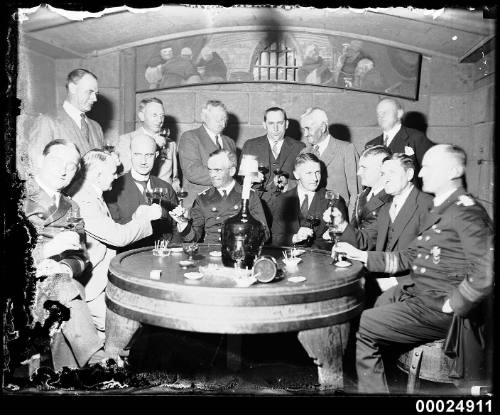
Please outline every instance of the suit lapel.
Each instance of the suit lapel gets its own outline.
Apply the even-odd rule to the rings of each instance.
[[[336,155],[337,151],[336,150],[336,145],[337,147],[336,141],[331,135],[329,141],[328,145],[323,152],[321,156],[321,160],[324,162],[325,166],[328,166],[332,161]]]
[[[292,147],[287,138],[284,138],[284,140],[280,151],[279,158],[280,163],[279,164],[279,169],[282,169],[285,162],[289,156],[291,152],[291,147]],[[269,141],[268,144],[269,154],[271,150],[269,146]]]
[[[218,149],[218,148],[212,140],[208,134],[204,126],[205,125],[203,125],[199,127],[198,131],[198,135],[203,146],[206,148],[207,154],[209,154]]]
[[[391,246],[387,246],[387,250],[391,250],[395,246],[397,241],[401,235],[406,226],[413,216],[418,207],[417,202],[418,189],[414,187],[408,196],[405,202],[398,213],[393,224],[393,233],[391,239]]]
[[[376,251],[382,251],[384,250],[390,224],[390,220],[389,211],[390,204],[385,204],[380,210],[379,215],[377,221],[377,242]]]
[[[81,130],[74,120],[70,117],[68,113],[62,108],[59,112],[59,116],[61,120],[68,130],[74,131],[73,132],[77,142],[75,143],[82,153],[82,155],[86,153],[90,148],[90,144],[83,136]],[[89,137],[90,135],[90,125],[89,127]]]
[[[61,195],[57,209],[50,215],[46,218],[45,224],[46,226],[53,223],[57,221],[66,215],[68,211],[71,207],[71,203],[67,200],[65,196]]]
[[[400,130],[397,133],[389,146],[389,148],[393,153],[398,152],[403,153],[404,151],[404,147],[405,147],[407,143],[408,135],[404,126],[401,126]]]
[[[123,191],[124,196],[130,193],[131,194],[135,195],[135,197],[137,205],[145,204],[145,198],[137,186],[137,185],[130,172],[127,172],[124,177],[125,181],[124,192]]]

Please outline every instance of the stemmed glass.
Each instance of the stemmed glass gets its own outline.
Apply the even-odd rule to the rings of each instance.
[[[199,247],[198,246],[196,243],[192,242],[193,243],[184,243],[183,246],[183,251],[188,255],[188,259],[189,261],[193,261],[193,257],[196,252],[197,252]]]
[[[264,192],[266,191],[264,183],[265,181],[265,176],[269,171],[268,167],[267,167],[263,164],[259,163],[258,170],[259,172],[263,174],[264,178],[260,183],[260,185],[255,189]]]
[[[337,226],[333,224],[333,222],[328,226],[328,231],[330,238],[333,242],[333,247],[336,248],[340,237],[343,234],[339,230]],[[337,265],[339,261],[340,263],[343,259],[340,254],[336,252],[333,259],[332,264]]]
[[[187,197],[188,193],[189,192],[184,191],[182,187],[180,189],[176,194],[179,200],[179,206],[183,207],[183,199]]]
[[[276,186],[275,194],[276,193],[281,193],[283,190],[285,186],[281,180],[283,178],[289,179],[289,174],[286,172],[280,169],[276,169],[274,170],[273,171],[274,175],[278,177],[278,183]]]
[[[321,222],[320,218],[317,216],[311,215],[307,215],[307,216],[305,219],[307,226],[308,227],[313,230],[313,234],[314,232],[314,228],[320,224]],[[312,241],[312,237],[308,237],[307,240],[307,244],[310,245]]]

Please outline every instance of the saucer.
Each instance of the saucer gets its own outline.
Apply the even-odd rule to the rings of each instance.
[[[199,272],[186,272],[188,273],[184,273],[184,277],[188,279],[193,280],[201,279],[203,276],[203,274]]]
[[[298,283],[303,282],[307,279],[305,277],[301,276],[295,276],[293,277],[289,277],[287,280],[293,283]]]
[[[181,267],[187,267],[195,264],[193,263],[195,262],[188,260],[182,260],[178,262]]]
[[[352,263],[347,261],[341,260],[343,261],[339,261],[335,263],[334,264],[334,265],[341,268],[345,268],[351,266],[352,264]]]
[[[213,257],[221,257],[222,255],[223,254],[219,251],[213,251],[209,252],[209,255]]]
[[[169,248],[172,253],[181,253],[183,252],[183,248],[181,247],[171,247],[173,248]]]

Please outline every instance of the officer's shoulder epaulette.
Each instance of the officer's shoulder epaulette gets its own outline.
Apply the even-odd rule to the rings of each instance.
[[[198,195],[203,195],[207,192],[208,192],[209,189],[210,191],[210,187],[198,193]]]
[[[461,206],[472,206],[476,204],[476,203],[473,197],[467,194],[464,194],[459,196],[457,201],[456,204],[456,205]]]

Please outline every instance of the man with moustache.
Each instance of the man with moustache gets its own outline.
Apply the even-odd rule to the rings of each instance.
[[[305,146],[302,142],[293,139],[284,135],[289,124],[285,110],[279,107],[272,107],[265,110],[264,117],[263,126],[266,131],[266,135],[250,139],[244,143],[240,160],[240,164],[243,156],[250,154],[256,157],[260,167],[266,168],[266,173],[261,176],[262,180],[253,186],[260,198],[262,203],[268,224],[272,226],[272,213],[277,197],[283,192],[293,187],[297,184],[293,178],[293,173],[295,158]],[[280,170],[288,175],[288,179],[283,176],[277,176],[273,171]]]
[[[116,178],[117,165],[111,153],[97,149],[88,152],[83,158],[83,183],[78,192],[74,195],[73,200],[79,204],[81,216],[85,222],[86,245],[91,265],[85,282],[85,298],[95,324],[98,330],[105,332],[105,317],[106,313],[105,296],[105,289],[108,281],[107,277],[110,261],[116,254],[116,247],[122,247],[152,235],[151,221],[161,218],[161,208],[159,204],[145,205],[139,205],[129,222],[125,224],[119,224],[112,219],[107,206],[102,197],[103,192],[111,190],[112,184]]]
[[[140,247],[154,245],[155,240],[162,238],[171,239],[175,241],[180,241],[178,234],[168,211],[174,208],[179,203],[176,194],[171,185],[151,174],[155,160],[158,155],[157,144],[151,136],[144,134],[138,134],[132,138],[130,145],[131,159],[131,170],[114,181],[111,190],[104,193],[104,199],[107,204],[112,218],[119,224],[126,224],[133,220],[135,213],[139,206],[149,204],[146,192],[151,192],[155,188],[167,189],[162,198],[162,214],[160,219],[153,221],[153,235],[118,249],[119,252]]]
[[[210,154],[218,149],[224,149],[236,153],[236,145],[232,139],[222,134],[227,122],[227,110],[225,106],[222,102],[215,100],[209,100],[202,109],[201,114],[202,124],[199,128],[187,131],[182,134],[179,141],[179,160],[183,177],[183,188],[188,194],[184,201],[185,206],[189,209],[197,195],[211,185],[211,181],[207,165],[208,158]]]

